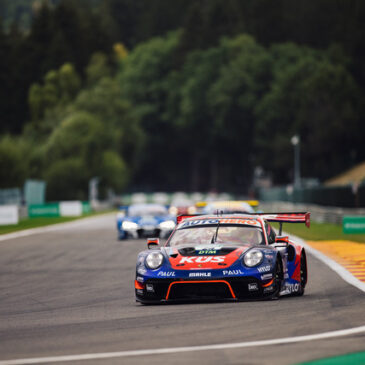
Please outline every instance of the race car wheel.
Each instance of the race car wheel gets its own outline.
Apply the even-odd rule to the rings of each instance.
[[[282,261],[280,256],[278,256],[275,266],[274,273],[274,286],[275,288],[271,298],[276,299],[277,299],[281,290],[282,286],[283,276],[284,278],[283,271],[283,266]]]
[[[306,255],[304,251],[303,250],[301,255],[300,270],[300,282],[301,286],[300,290],[294,295],[301,296],[304,294],[305,288],[307,281],[307,268]]]

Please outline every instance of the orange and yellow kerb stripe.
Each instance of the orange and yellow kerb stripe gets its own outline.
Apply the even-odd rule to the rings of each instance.
[[[344,267],[354,276],[361,281],[365,283],[365,244],[348,241],[343,241],[337,240],[335,241],[309,241],[308,244],[315,249],[323,253],[337,262]]]

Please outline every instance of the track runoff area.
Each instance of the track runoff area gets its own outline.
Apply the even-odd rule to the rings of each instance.
[[[109,215],[0,236],[1,289],[6,302],[0,306],[0,364],[31,364],[71,362],[104,363],[109,359],[108,363],[156,363],[173,361],[177,364],[182,363],[181,359],[197,363],[205,363],[235,362],[235,354],[243,353],[248,363],[271,363],[275,361],[292,364],[318,358],[365,350],[364,282],[352,274],[343,264],[350,265],[348,255],[341,263],[323,253],[324,248],[301,241],[309,254],[309,283],[305,297],[263,302],[222,303],[158,306],[139,306],[134,303],[133,291],[129,287],[133,287],[134,263],[137,252],[145,246],[145,241],[117,242],[115,238],[114,215]],[[107,344],[111,334],[94,324],[92,316],[98,317],[100,308],[106,309],[103,299],[108,303],[113,303],[108,310],[115,315],[115,322],[120,315],[127,325],[123,328],[123,321],[112,331],[117,339],[123,333],[124,342]],[[74,281],[80,282],[78,297],[64,300],[76,288],[68,288],[64,280],[52,282],[52,271],[66,276],[73,269],[73,275],[82,275]],[[102,266],[111,276],[89,284],[92,290],[102,290],[96,295],[89,295],[84,284],[96,274],[103,274],[97,270],[103,254]],[[321,319],[313,314],[325,305],[326,296],[330,297],[328,306],[334,312],[338,310],[338,322],[336,313],[324,319],[322,325],[317,325]],[[80,326],[89,322],[88,313],[90,314],[91,329],[95,334],[89,338],[91,343],[100,335],[100,345],[89,347],[86,342],[89,337]],[[23,290],[24,304],[16,304],[17,308],[8,309],[14,295],[14,304],[21,295],[13,290],[10,279]],[[48,286],[37,288],[37,282],[29,281],[23,284],[26,274],[44,279],[51,276]],[[325,342],[325,349],[338,340],[340,349],[328,352],[314,351],[320,340]],[[158,314],[164,319],[161,323],[141,324],[137,317],[154,316]],[[71,321],[75,336],[68,334],[64,338],[62,331],[63,322]],[[215,320],[207,328],[198,326],[200,318]],[[251,317],[260,312],[259,324],[244,319]],[[179,315],[188,315],[193,323],[186,325]],[[112,301],[108,296],[110,287],[115,294],[121,289],[123,293],[116,295]],[[280,357],[284,345],[291,348],[284,357]],[[78,348],[80,330],[86,339]],[[128,266],[124,271],[121,264],[127,256]],[[50,340],[59,342],[58,346],[47,346]],[[304,347],[308,355],[296,356]],[[63,305],[58,306],[51,300],[52,296]],[[236,328],[235,324],[242,321],[242,329]],[[301,321],[312,326],[295,325]],[[100,288],[106,280],[106,291]],[[64,313],[57,319],[57,310]],[[280,318],[272,320],[273,312]],[[360,345],[349,347],[360,340]],[[58,289],[61,295],[53,295]],[[229,335],[229,326],[234,334]],[[48,295],[42,293],[48,289]],[[171,336],[167,342],[165,336]],[[96,297],[100,304],[95,304]],[[159,341],[159,334],[164,340]],[[245,329],[249,328],[250,336]]]

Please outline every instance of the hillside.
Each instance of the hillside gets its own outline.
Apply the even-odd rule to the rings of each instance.
[[[327,186],[332,186],[347,185],[355,183],[359,184],[360,183],[365,181],[365,162],[363,162],[350,169],[343,173],[333,178],[332,178],[325,182],[326,187]]]

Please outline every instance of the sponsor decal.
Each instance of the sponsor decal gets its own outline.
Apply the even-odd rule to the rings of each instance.
[[[179,263],[181,264],[188,263],[206,263],[210,262],[213,263],[217,263],[224,262],[225,260],[225,256],[200,256],[196,257],[192,256],[194,257],[182,257]]]
[[[257,268],[257,270],[261,273],[267,272],[271,270],[271,266],[269,265],[265,265],[267,266],[262,266]]]
[[[141,289],[136,289],[136,291],[139,295],[143,295],[143,290]]]
[[[274,290],[274,286],[272,284],[271,286],[265,287],[263,290],[264,293],[272,292]]]
[[[200,250],[196,252],[199,255],[215,255],[217,254],[217,250],[213,249],[202,249],[204,250]]]
[[[174,272],[169,272],[161,271],[159,272],[158,272],[157,276],[164,277],[175,277],[176,275],[176,273]]]
[[[212,225],[220,223],[221,224],[238,224],[255,226],[260,227],[260,223],[257,221],[253,219],[227,218],[222,218],[218,219],[203,219],[187,221],[184,221],[180,228],[183,228],[193,226],[208,225]]]
[[[194,273],[189,273],[189,277],[211,277],[211,273],[209,272],[192,272]]]
[[[211,243],[209,246],[205,245],[199,245],[195,246],[195,248],[197,251],[202,250],[215,250],[219,251],[222,247],[221,245],[215,244],[214,243],[214,248],[210,247],[213,245]]]
[[[154,292],[154,289],[153,284],[146,284],[146,288],[147,292]]]
[[[145,282],[144,281],[144,278],[139,276],[137,276],[136,280],[141,283]]]
[[[139,272],[137,273],[143,275],[146,274],[147,270],[143,268],[138,268],[137,272]]]
[[[220,219],[220,223],[225,224],[239,224],[256,226],[260,227],[260,223],[258,221],[251,219],[241,219],[237,218],[235,219]]]
[[[248,290],[251,291],[257,291],[258,289],[258,284],[256,283],[249,283],[248,286]]]
[[[294,293],[299,291],[300,287],[299,283],[294,283],[296,284],[286,284],[285,289],[290,293]]]
[[[269,273],[267,274],[261,275],[261,280],[265,280],[272,279],[273,275],[274,274]]]
[[[284,279],[288,279],[289,278],[289,274],[287,273],[284,274]]]
[[[273,259],[273,255],[271,254],[269,254],[265,253],[265,257],[269,259]]]
[[[242,275],[243,273],[243,271],[239,269],[237,270],[223,270],[223,275],[227,276],[238,275]]]
[[[192,226],[196,226],[210,224],[210,225],[214,224],[218,224],[219,222],[219,220],[217,219],[209,219],[205,220],[198,220],[186,221],[182,224],[181,228]]]

